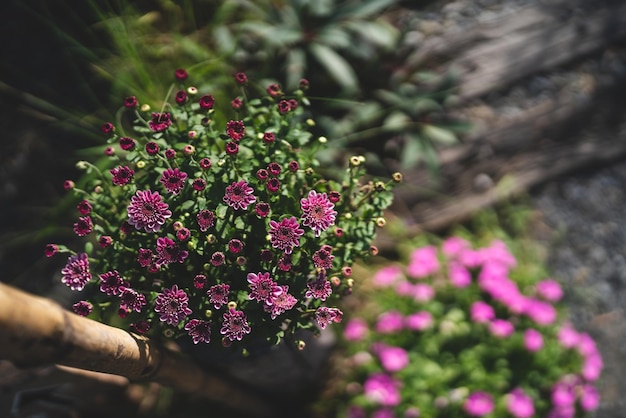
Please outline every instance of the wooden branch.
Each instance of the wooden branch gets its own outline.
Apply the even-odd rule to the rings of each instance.
[[[224,376],[210,373],[202,369],[178,352],[158,346],[150,339],[79,316],[64,309],[54,302],[41,297],[30,295],[22,291],[0,283],[0,358],[9,360],[19,367],[34,367],[49,364],[58,364],[88,370],[119,375],[134,380],[158,382],[172,387],[177,390],[201,396],[252,416],[262,417],[271,415],[270,406],[252,393],[248,393]]]

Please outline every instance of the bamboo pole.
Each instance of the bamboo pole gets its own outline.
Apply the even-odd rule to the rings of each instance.
[[[178,352],[158,346],[149,339],[69,312],[53,301],[29,294],[0,282],[0,358],[8,360],[20,367],[36,367],[51,364],[57,364],[81,369],[120,375],[134,381],[154,381],[184,392],[204,397],[252,416],[271,416],[270,406],[258,397],[220,375],[203,370]]]

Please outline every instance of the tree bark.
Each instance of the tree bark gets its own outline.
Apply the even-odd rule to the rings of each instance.
[[[225,376],[214,374],[202,369],[178,352],[159,346],[149,339],[69,312],[54,302],[41,297],[31,295],[0,282],[0,358],[9,360],[19,367],[35,367],[50,364],[58,364],[88,370],[119,375],[133,380],[158,382],[184,392],[198,395],[252,416],[262,417],[271,415],[270,406],[254,394],[248,392]]]

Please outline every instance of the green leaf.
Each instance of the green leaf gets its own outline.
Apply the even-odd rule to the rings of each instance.
[[[432,125],[426,125],[422,127],[422,132],[429,138],[433,141],[445,145],[455,145],[458,141],[455,134],[449,130],[439,127]]]
[[[398,0],[369,0],[361,3],[354,7],[347,7],[342,10],[341,17],[344,18],[359,19],[363,19],[368,18],[375,14],[377,14],[386,8],[398,2]]]
[[[326,46],[316,42],[309,44],[310,51],[321,65],[325,68],[331,77],[338,83],[346,89],[352,91],[357,90],[357,77],[353,69],[347,61],[333,50]]]
[[[401,162],[401,166],[405,169],[410,168],[415,168],[419,161],[423,159],[424,153],[423,147],[422,140],[418,135],[410,135],[408,139],[400,157]]]
[[[385,130],[390,131],[400,131],[406,128],[411,122],[410,118],[402,112],[398,111],[394,111],[387,116],[383,122],[383,126]]]

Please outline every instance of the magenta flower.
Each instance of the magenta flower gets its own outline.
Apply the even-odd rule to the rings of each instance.
[[[214,97],[211,95],[203,95],[199,100],[199,104],[201,108],[207,110],[211,109],[214,105]]]
[[[120,305],[120,309],[127,313],[132,311],[141,312],[141,309],[147,304],[146,299],[144,295],[135,290],[131,288],[126,287],[122,287],[120,290],[120,297],[121,301]]]
[[[250,333],[251,329],[248,323],[244,312],[235,310],[231,308],[223,314],[222,328],[219,332],[231,341],[237,340],[241,341],[244,335]]]
[[[591,411],[597,408],[600,402],[600,395],[597,390],[593,385],[586,384],[582,386],[580,397],[580,404],[581,408],[585,411]]]
[[[487,323],[495,318],[495,312],[492,306],[482,301],[475,301],[470,308],[470,314],[471,318],[474,322],[481,323]]]
[[[557,281],[551,279],[547,279],[537,283],[536,288],[537,295],[547,301],[551,302],[555,302],[559,301],[563,297],[563,293],[562,289],[560,285]]]
[[[424,330],[432,326],[433,322],[433,317],[431,313],[427,311],[421,311],[409,315],[404,319],[406,327],[411,330],[420,331]]]
[[[423,278],[439,270],[439,262],[437,258],[437,249],[433,246],[428,246],[420,248],[413,251],[410,256],[410,260],[406,270],[409,276],[415,278]]]
[[[304,297],[319,299],[324,301],[332,294],[332,290],[330,282],[326,278],[325,273],[321,273],[317,275],[316,280],[311,280],[307,282],[307,290]]]
[[[576,347],[579,343],[580,339],[580,334],[569,324],[565,324],[567,325],[562,326],[557,333],[557,339],[560,344],[565,348],[572,348]]]
[[[210,227],[214,226],[215,222],[215,216],[213,212],[205,209],[198,212],[196,216],[197,223],[199,227],[202,232],[206,232]]]
[[[380,269],[374,274],[373,281],[374,285],[380,287],[386,287],[394,285],[396,282],[402,278],[402,269],[398,266],[387,266]]]
[[[523,338],[525,347],[528,351],[532,352],[536,352],[542,348],[544,343],[542,334],[538,331],[534,329],[527,329],[524,333]]]
[[[214,266],[219,266],[223,264],[225,260],[225,255],[221,252],[214,252],[211,256],[210,263]]]
[[[152,251],[148,249],[140,248],[138,251],[138,255],[137,260],[141,267],[147,267],[149,266],[153,263],[154,259],[154,255]]]
[[[404,325],[404,318],[402,314],[398,311],[392,310],[383,313],[379,315],[375,328],[377,332],[384,334],[388,334],[397,332],[403,329]]]
[[[128,109],[133,109],[138,105],[138,101],[136,97],[137,96],[129,96],[125,98],[124,102],[124,106]]]
[[[91,213],[92,209],[92,206],[89,201],[85,200],[83,200],[77,204],[77,209],[79,213],[83,215],[87,215]]]
[[[205,286],[207,282],[207,278],[205,275],[201,274],[197,274],[194,278],[194,288],[199,289],[203,289]]]
[[[459,288],[463,288],[468,286],[472,283],[472,278],[470,273],[465,266],[458,262],[451,262],[448,268],[448,272],[450,283],[455,287]]]
[[[188,76],[188,72],[183,68],[178,68],[180,69],[176,69],[174,74],[176,79],[180,81],[185,80]]]
[[[256,201],[256,198],[253,194],[254,190],[246,181],[242,180],[234,183],[226,187],[225,194],[222,200],[235,210],[241,209],[246,210],[248,206]]]
[[[551,393],[551,399],[553,404],[556,409],[564,408],[573,406],[576,400],[576,384],[578,379],[574,376],[570,375],[566,375],[553,385]]]
[[[278,176],[281,172],[282,170],[281,165],[275,162],[272,162],[268,164],[267,169],[270,175],[274,176]]]
[[[250,290],[249,297],[250,300],[256,300],[267,305],[272,305],[274,299],[282,293],[282,288],[271,278],[269,273],[263,273],[259,272],[258,274],[252,273],[248,273],[247,278]]]
[[[123,150],[127,151],[131,151],[135,149],[136,145],[136,144],[135,140],[129,137],[121,137],[119,140],[120,148]]]
[[[172,212],[168,209],[168,205],[162,201],[159,193],[148,190],[144,191],[138,190],[127,208],[129,218],[128,223],[133,226],[138,230],[143,229],[147,232],[157,232],[165,223],[166,219],[172,217]]]
[[[166,288],[156,298],[154,308],[155,312],[159,313],[160,321],[164,322],[170,325],[176,326],[193,312],[188,306],[189,300],[187,295],[184,290],[178,289],[178,285],[173,285],[171,289]]]
[[[282,219],[279,223],[275,221],[270,221],[270,231],[269,229],[270,241],[272,247],[283,251],[287,254],[291,254],[294,246],[299,246],[300,237],[304,234],[304,230],[299,228],[301,227],[294,216]]]
[[[557,318],[557,314],[556,310],[553,305],[549,303],[534,299],[529,299],[524,312],[527,316],[536,323],[540,325],[549,325],[553,323]]]
[[[206,293],[209,298],[209,302],[212,303],[215,309],[220,309],[224,305],[228,304],[228,297],[230,285],[221,283],[223,284],[218,284],[214,285],[209,288]]]
[[[300,201],[301,207],[303,214],[302,218],[304,226],[309,226],[315,232],[315,236],[319,237],[322,231],[327,229],[334,224],[337,213],[334,209],[334,204],[329,201],[326,193],[318,194],[315,190],[311,190],[306,198],[302,198]]]
[[[228,245],[229,251],[234,254],[236,254],[240,253],[243,249],[244,245],[242,241],[238,239],[234,238],[230,240],[229,239]]]
[[[155,261],[157,265],[169,264],[177,262],[182,264],[188,255],[188,251],[180,249],[180,247],[171,239],[167,237],[157,237],[156,259]]]
[[[264,310],[270,313],[271,319],[273,320],[279,315],[293,308],[296,304],[298,300],[292,295],[288,293],[288,285],[279,286],[282,291],[278,296],[274,297],[272,301],[272,305],[264,304]]]
[[[209,169],[212,165],[212,163],[210,159],[205,157],[205,158],[200,159],[199,164],[202,169],[205,170]]]
[[[353,318],[346,323],[343,334],[345,340],[353,342],[362,340],[366,336],[368,332],[368,325],[366,321],[360,318]]]
[[[597,380],[600,376],[601,372],[603,368],[603,360],[600,354],[598,352],[584,357],[583,362],[581,373],[584,378],[588,381],[593,381]]]
[[[228,155],[236,155],[239,151],[239,145],[235,142],[228,142],[225,147],[225,150]]]
[[[401,396],[399,390],[401,383],[397,380],[386,374],[382,373],[374,373],[368,377],[363,386],[365,396],[369,399],[377,404],[384,406],[395,406],[399,404],[401,400]]]
[[[186,173],[181,171],[177,168],[171,169],[167,168],[162,174],[160,181],[168,192],[175,194],[177,194],[183,189],[187,175]]]
[[[151,141],[147,143],[146,142],[145,148],[146,152],[151,156],[158,154],[160,148],[158,144],[155,142]]]
[[[275,177],[271,178],[267,181],[266,186],[267,190],[271,193],[274,193],[280,190],[280,186],[281,184],[279,179]]]
[[[128,285],[123,279],[120,274],[117,270],[112,270],[99,275],[100,281],[100,291],[108,295],[118,295],[121,291],[123,287],[128,287]]]
[[[405,368],[409,363],[409,359],[408,352],[402,348],[393,346],[388,346],[383,343],[375,343],[372,350],[379,358],[384,369],[390,373],[395,373]]]
[[[184,329],[188,331],[188,334],[192,337],[194,344],[198,344],[200,342],[209,343],[211,335],[211,322],[202,320],[195,319],[191,319],[186,325],[185,323]]]
[[[506,338],[510,336],[515,330],[513,324],[509,321],[501,319],[494,319],[489,325],[489,330],[494,337],[502,338]]]
[[[412,295],[414,299],[419,302],[426,302],[431,301],[435,294],[435,291],[433,287],[427,284],[423,283],[418,283],[413,286]]]
[[[69,257],[66,266],[61,271],[63,277],[61,281],[73,290],[81,291],[87,283],[91,280],[92,276],[89,270],[89,262],[86,253],[79,253],[79,254]]]
[[[104,235],[99,238],[98,243],[102,248],[106,248],[112,245],[113,241],[112,237],[107,235]]]
[[[335,323],[340,323],[342,319],[343,315],[342,311],[336,308],[332,308],[321,306],[315,312],[315,318],[318,325],[321,329],[325,329],[328,324]]]
[[[239,142],[245,133],[245,127],[243,121],[236,121],[230,120],[232,121],[227,122],[226,129],[228,136],[235,141]]]
[[[469,242],[462,238],[458,237],[451,237],[447,239],[442,243],[442,250],[443,254],[450,258],[457,258],[457,256],[461,254],[462,251],[470,248]]]
[[[271,209],[269,204],[265,202],[260,202],[255,205],[255,212],[259,217],[264,218],[268,216],[269,216]]]
[[[494,408],[494,404],[493,399],[491,395],[485,392],[479,391],[470,394],[463,404],[463,408],[465,412],[472,416],[480,417],[491,413]]]
[[[334,257],[328,250],[323,248],[316,251],[312,257],[314,265],[317,268],[328,270],[332,270],[332,264]]]
[[[263,138],[263,140],[264,142],[269,144],[274,142],[275,140],[275,134],[271,132],[265,132]]]
[[[535,410],[533,401],[532,397],[528,395],[520,388],[516,388],[507,395],[507,408],[508,412],[516,418],[529,418],[535,416]]]
[[[171,124],[171,117],[170,113],[152,113],[152,118],[149,122],[149,128],[154,132],[162,132],[166,130]]]
[[[47,258],[51,257],[58,253],[59,248],[58,245],[54,244],[47,244],[44,250],[44,253]]]
[[[93,225],[92,220],[90,216],[80,217],[74,225],[73,229],[76,234],[81,237],[87,235],[93,231]]]
[[[86,301],[80,301],[72,305],[72,308],[73,312],[81,316],[85,317],[89,315],[93,310],[93,305],[90,303]]]

